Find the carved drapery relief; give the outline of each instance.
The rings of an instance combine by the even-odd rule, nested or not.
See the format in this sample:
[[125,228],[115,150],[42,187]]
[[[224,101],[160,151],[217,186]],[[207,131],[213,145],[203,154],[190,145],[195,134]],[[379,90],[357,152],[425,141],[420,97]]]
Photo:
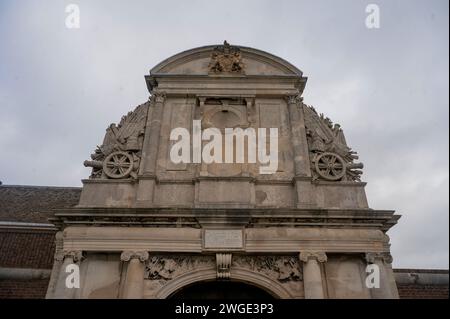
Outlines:
[[136,178],[139,167],[144,136],[145,127],[149,105],[157,100],[158,96],[152,95],[149,102],[140,105],[133,111],[122,117],[121,121],[117,125],[113,123],[107,128],[103,143],[91,155],[91,160],[84,161],[84,166],[88,167],[92,167],[91,179],[111,179]]
[[360,177],[362,173],[363,164],[354,162],[358,159],[357,153],[347,146],[344,134],[339,124],[335,124],[327,117],[322,114],[319,115],[315,109],[311,106],[303,105],[307,135],[307,140],[309,149],[309,153],[314,180],[343,181],[360,181]]
[[244,74],[244,65],[242,61],[241,53],[238,47],[231,46],[227,41],[224,41],[224,44],[215,48],[211,55],[211,60],[208,68],[210,72],[214,74],[225,73]]

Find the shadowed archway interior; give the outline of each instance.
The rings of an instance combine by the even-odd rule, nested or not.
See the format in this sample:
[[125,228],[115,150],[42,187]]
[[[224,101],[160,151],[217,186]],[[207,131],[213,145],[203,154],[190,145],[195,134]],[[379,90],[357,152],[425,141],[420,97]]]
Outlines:
[[212,281],[208,282],[200,282],[185,287],[179,290],[170,296],[169,299],[267,299],[275,299],[269,293],[255,286],[240,282],[222,281]]

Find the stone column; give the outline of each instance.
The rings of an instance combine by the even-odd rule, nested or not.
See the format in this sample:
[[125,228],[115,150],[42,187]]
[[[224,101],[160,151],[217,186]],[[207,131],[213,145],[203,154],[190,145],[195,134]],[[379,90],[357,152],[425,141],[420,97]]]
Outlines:
[[121,261],[128,262],[127,266],[125,278],[123,286],[122,294],[122,298],[127,299],[142,299],[143,295],[144,284],[145,262],[149,258],[149,254],[145,251],[124,251],[121,255]]
[[77,264],[81,261],[82,257],[82,251],[74,251],[64,250],[56,255],[55,260],[61,265],[58,276],[54,291],[52,298],[61,299],[71,299],[75,298],[77,288],[68,288],[66,284],[67,276],[71,273],[66,273],[66,269],[68,265],[73,264]]
[[371,295],[373,299],[398,299],[399,297],[394,275],[391,264],[393,260],[391,254],[387,252],[382,253],[366,253],[365,257],[368,264],[374,264],[378,266],[380,275],[380,288],[370,288]]
[[323,288],[323,282],[320,263],[323,263],[327,261],[327,255],[323,252],[317,252],[305,251],[301,252],[299,257],[303,264],[303,275],[304,281],[305,299],[325,299],[325,294]]

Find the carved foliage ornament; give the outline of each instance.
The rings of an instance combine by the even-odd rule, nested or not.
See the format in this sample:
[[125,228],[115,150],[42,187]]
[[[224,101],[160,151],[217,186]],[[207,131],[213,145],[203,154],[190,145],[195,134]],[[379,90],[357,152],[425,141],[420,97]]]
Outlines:
[[231,46],[226,40],[223,45],[215,47],[211,55],[210,63],[208,68],[211,73],[216,74],[221,73],[225,73],[244,74],[244,65],[242,61],[241,53],[238,47]]
[[91,179],[113,179],[136,178],[139,167],[144,136],[145,127],[149,105],[157,98],[152,96],[150,101],[139,106],[133,111],[122,117],[119,124],[111,124],[107,129],[102,146],[97,146],[95,152],[91,155],[91,159],[84,162],[85,167],[92,167]]
[[360,181],[360,177],[362,173],[363,164],[354,162],[358,159],[357,153],[347,146],[344,134],[339,124],[335,124],[327,117],[322,114],[319,115],[315,109],[311,106],[303,105],[309,153],[314,180],[343,181]]

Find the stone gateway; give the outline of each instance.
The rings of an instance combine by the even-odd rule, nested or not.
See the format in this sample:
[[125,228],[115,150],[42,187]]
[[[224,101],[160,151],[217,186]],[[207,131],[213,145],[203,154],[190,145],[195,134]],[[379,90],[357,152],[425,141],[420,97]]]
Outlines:
[[[387,231],[400,219],[393,211],[369,209],[361,176],[363,167],[356,153],[348,146],[342,127],[303,102],[302,96],[307,80],[301,71],[283,59],[256,49],[225,44],[200,47],[174,55],[155,66],[145,78],[151,98],[107,128],[104,139],[84,165],[93,168],[90,177],[84,181],[78,206],[56,210],[52,221],[58,228],[55,258],[46,298],[221,298],[229,296],[247,298],[398,298]],[[178,127],[193,133],[193,123],[200,123],[198,130],[216,129],[221,135],[228,128],[258,132],[260,128],[277,129],[277,166],[273,172],[261,174],[259,162],[249,161],[247,153],[241,161],[171,161],[171,148],[178,141],[171,138],[171,132]],[[66,266],[79,265],[80,289],[66,288]],[[195,153],[210,141],[190,139],[187,146]],[[265,149],[269,152],[271,141],[267,140]],[[377,269],[376,273],[368,273],[366,269]],[[366,285],[378,280],[379,285]]]

